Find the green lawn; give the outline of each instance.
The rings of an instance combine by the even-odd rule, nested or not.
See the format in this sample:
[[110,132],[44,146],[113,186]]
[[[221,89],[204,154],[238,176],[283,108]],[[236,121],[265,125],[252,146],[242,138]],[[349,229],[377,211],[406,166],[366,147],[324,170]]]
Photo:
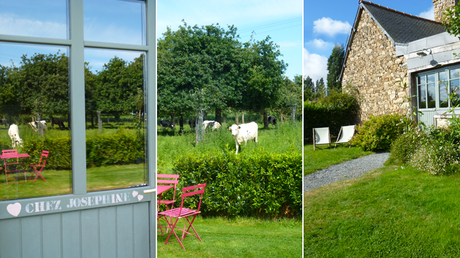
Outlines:
[[183,243],[186,250],[184,251],[173,234],[168,245],[164,245],[167,235],[162,236],[158,235],[157,249],[158,257],[263,257],[302,257],[302,232],[301,221],[289,219],[276,220],[264,220],[252,218],[242,218],[228,219],[219,217],[217,218],[208,218],[198,217],[193,224],[203,242],[192,236],[187,236]]
[[460,176],[435,176],[410,168],[389,166],[366,174],[359,178],[339,182],[306,192],[304,196],[304,243],[305,257],[460,257],[460,201],[459,194]]
[[373,152],[365,151],[357,147],[348,147],[348,145],[340,145],[336,148],[325,145],[317,146],[314,152],[312,143],[304,146],[304,175],[307,175],[330,166],[336,164],[349,160],[354,159],[366,155],[370,154]]

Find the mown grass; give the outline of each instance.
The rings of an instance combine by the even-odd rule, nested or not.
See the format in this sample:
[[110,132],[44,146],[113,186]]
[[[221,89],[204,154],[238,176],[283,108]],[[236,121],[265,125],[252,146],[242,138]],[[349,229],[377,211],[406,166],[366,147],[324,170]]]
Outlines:
[[307,175],[330,166],[336,164],[349,160],[354,159],[366,155],[370,154],[373,152],[365,151],[358,147],[348,147],[348,145],[340,145],[336,148],[325,145],[317,146],[314,152],[312,143],[304,146],[304,175]]
[[301,221],[289,219],[273,220],[264,220],[253,218],[245,218],[239,217],[234,219],[230,219],[218,217],[214,218],[208,218],[198,217],[193,224],[203,242],[192,236],[187,236],[183,243],[186,250],[184,251],[174,236],[172,235],[167,246],[164,243],[168,235],[162,236],[158,233],[157,242],[157,257],[182,257],[186,256],[191,257],[302,257],[302,230]]
[[370,172],[358,178],[339,182],[313,190],[304,193],[304,245],[305,257],[460,257],[460,223],[459,219],[460,207],[459,190],[460,176],[433,176],[409,167],[405,168],[393,166],[388,166],[381,169]]

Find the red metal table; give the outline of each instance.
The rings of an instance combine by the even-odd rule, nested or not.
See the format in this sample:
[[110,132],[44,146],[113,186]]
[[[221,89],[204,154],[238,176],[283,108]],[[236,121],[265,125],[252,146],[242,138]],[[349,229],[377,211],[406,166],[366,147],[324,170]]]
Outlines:
[[[6,173],[7,169],[7,159],[13,159],[13,158],[17,159],[22,158],[26,158],[30,157],[30,155],[26,153],[6,153],[2,155],[0,155],[0,159],[3,159],[4,161],[5,167],[4,165],[5,175],[5,180],[7,180]],[[19,170],[14,170],[14,172],[20,172],[20,171],[24,172],[25,180],[24,182],[27,182],[27,178],[25,174],[26,169],[23,169]],[[20,164],[23,165],[23,164],[22,160]],[[8,183],[7,181],[5,182]]]
[[[160,199],[161,201],[161,194],[166,191],[174,187],[173,185],[157,185],[157,196],[159,196],[160,194]],[[161,235],[163,235],[163,232],[167,232],[169,228],[161,225],[158,215],[157,215],[158,225],[157,227],[160,229]],[[157,204],[157,214],[158,214],[159,208],[159,204]],[[163,228],[167,228],[167,230],[165,231],[163,231]]]

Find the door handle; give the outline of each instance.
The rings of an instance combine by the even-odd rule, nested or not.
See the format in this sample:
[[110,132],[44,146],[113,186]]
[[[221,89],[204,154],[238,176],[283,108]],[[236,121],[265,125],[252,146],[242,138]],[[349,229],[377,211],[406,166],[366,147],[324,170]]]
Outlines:
[[151,193],[156,192],[156,189],[147,189],[149,190],[144,190],[144,194],[148,194]]

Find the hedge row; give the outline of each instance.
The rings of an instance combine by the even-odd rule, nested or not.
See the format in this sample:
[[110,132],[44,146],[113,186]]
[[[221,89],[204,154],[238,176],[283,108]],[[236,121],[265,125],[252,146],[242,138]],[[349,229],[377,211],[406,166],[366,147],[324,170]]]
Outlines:
[[341,126],[351,125],[357,123],[357,117],[359,110],[359,105],[357,99],[353,95],[345,93],[336,93],[334,92],[325,98],[310,102],[308,101],[304,103],[304,144],[311,143],[312,139],[312,129],[319,127],[329,127],[331,135],[337,136],[340,130]]
[[[100,135],[93,137],[86,138],[86,161],[88,167],[117,164],[128,164],[144,162],[144,139],[134,134],[130,134],[123,130],[119,130],[116,134],[104,135]],[[66,136],[49,138],[45,136],[44,138],[38,138],[30,139],[24,143],[20,151],[30,154],[31,158],[30,163],[38,162],[42,150],[49,150],[50,154],[47,161],[47,167],[53,169],[71,169],[71,138]],[[0,149],[11,149],[11,142],[7,142],[0,140]]]
[[[261,153],[248,156],[228,154],[205,154],[198,156],[189,156],[181,157],[174,165],[174,173],[180,175],[178,194],[180,196],[180,189],[186,186],[207,183],[206,189],[202,204],[203,216],[225,216],[229,217],[238,216],[279,217],[300,217],[301,213],[302,187],[302,158],[300,153],[293,152],[291,153],[277,154]],[[192,202],[188,205],[197,205]]]

